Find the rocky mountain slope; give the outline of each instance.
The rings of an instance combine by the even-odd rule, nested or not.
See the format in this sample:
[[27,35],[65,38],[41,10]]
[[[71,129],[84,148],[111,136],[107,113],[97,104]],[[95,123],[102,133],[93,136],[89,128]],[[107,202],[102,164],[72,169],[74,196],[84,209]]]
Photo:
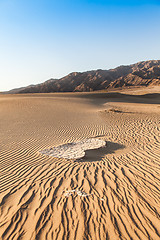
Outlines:
[[145,61],[134,64],[127,66],[121,66],[114,69],[106,70],[99,70],[83,72],[74,72],[60,79],[51,79],[41,84],[33,85],[25,87],[18,89],[13,89],[7,93],[37,93],[60,92],[82,92],[99,90],[120,88],[127,87],[147,86],[154,85],[160,85],[160,60],[151,60],[149,61]]

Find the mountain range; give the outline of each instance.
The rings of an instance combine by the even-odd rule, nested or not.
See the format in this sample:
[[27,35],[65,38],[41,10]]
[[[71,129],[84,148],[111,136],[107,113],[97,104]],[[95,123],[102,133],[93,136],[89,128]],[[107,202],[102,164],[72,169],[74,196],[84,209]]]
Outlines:
[[59,79],[52,79],[48,80],[43,83],[20,88],[11,90],[5,93],[38,93],[61,92],[87,92],[101,90],[111,90],[119,88],[134,87],[147,86],[156,85],[160,85],[160,60],[150,60],[148,61],[138,62],[138,63],[126,66],[120,66],[114,69],[106,70],[102,70],[100,69],[91,71],[83,72],[73,72],[66,76]]

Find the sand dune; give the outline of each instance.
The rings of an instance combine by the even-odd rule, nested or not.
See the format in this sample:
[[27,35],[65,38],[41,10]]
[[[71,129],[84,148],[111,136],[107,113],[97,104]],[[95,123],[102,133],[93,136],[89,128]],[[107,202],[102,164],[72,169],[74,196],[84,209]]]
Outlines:
[[[160,97],[156,94],[156,99],[143,96],[121,95],[113,93],[108,96],[104,93],[90,94],[85,93],[75,94],[45,94],[0,96],[0,238],[5,240],[12,239],[16,240],[21,239],[29,240],[40,239],[88,239],[92,240],[103,239],[143,239],[160,239]],[[107,147],[98,149],[88,150],[84,158],[80,159],[73,159],[57,158],[40,154],[39,151],[57,147],[68,143],[84,141],[90,138],[107,141]],[[112,108],[120,111],[107,111]]]

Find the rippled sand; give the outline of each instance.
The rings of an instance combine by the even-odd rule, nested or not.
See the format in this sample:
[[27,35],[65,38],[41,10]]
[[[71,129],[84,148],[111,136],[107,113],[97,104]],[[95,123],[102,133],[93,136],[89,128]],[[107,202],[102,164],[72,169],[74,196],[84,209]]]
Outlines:
[[[42,239],[86,239],[94,240],[101,239],[143,239],[150,239],[155,240],[160,239],[160,97],[159,93],[143,96],[126,95],[118,93],[84,93],[76,93],[72,94],[46,94],[24,95],[0,95],[0,239],[23,239],[27,240]],[[107,142],[107,147],[98,149],[88,150],[82,159],[66,159],[43,155],[38,152],[73,142],[83,141],[89,138],[99,139]]]

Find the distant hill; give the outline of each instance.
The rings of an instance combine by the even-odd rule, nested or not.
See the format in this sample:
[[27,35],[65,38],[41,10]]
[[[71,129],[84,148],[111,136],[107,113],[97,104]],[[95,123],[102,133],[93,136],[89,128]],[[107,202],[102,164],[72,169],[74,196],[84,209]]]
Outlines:
[[123,88],[128,87],[147,86],[156,85],[160,85],[160,60],[151,60],[149,61],[145,61],[130,65],[126,66],[120,66],[114,69],[106,70],[100,70],[102,69],[92,71],[82,72],[74,72],[60,79],[51,79],[40,84],[30,86],[11,90],[6,93],[38,93],[61,92],[84,92],[100,90],[109,89]]

